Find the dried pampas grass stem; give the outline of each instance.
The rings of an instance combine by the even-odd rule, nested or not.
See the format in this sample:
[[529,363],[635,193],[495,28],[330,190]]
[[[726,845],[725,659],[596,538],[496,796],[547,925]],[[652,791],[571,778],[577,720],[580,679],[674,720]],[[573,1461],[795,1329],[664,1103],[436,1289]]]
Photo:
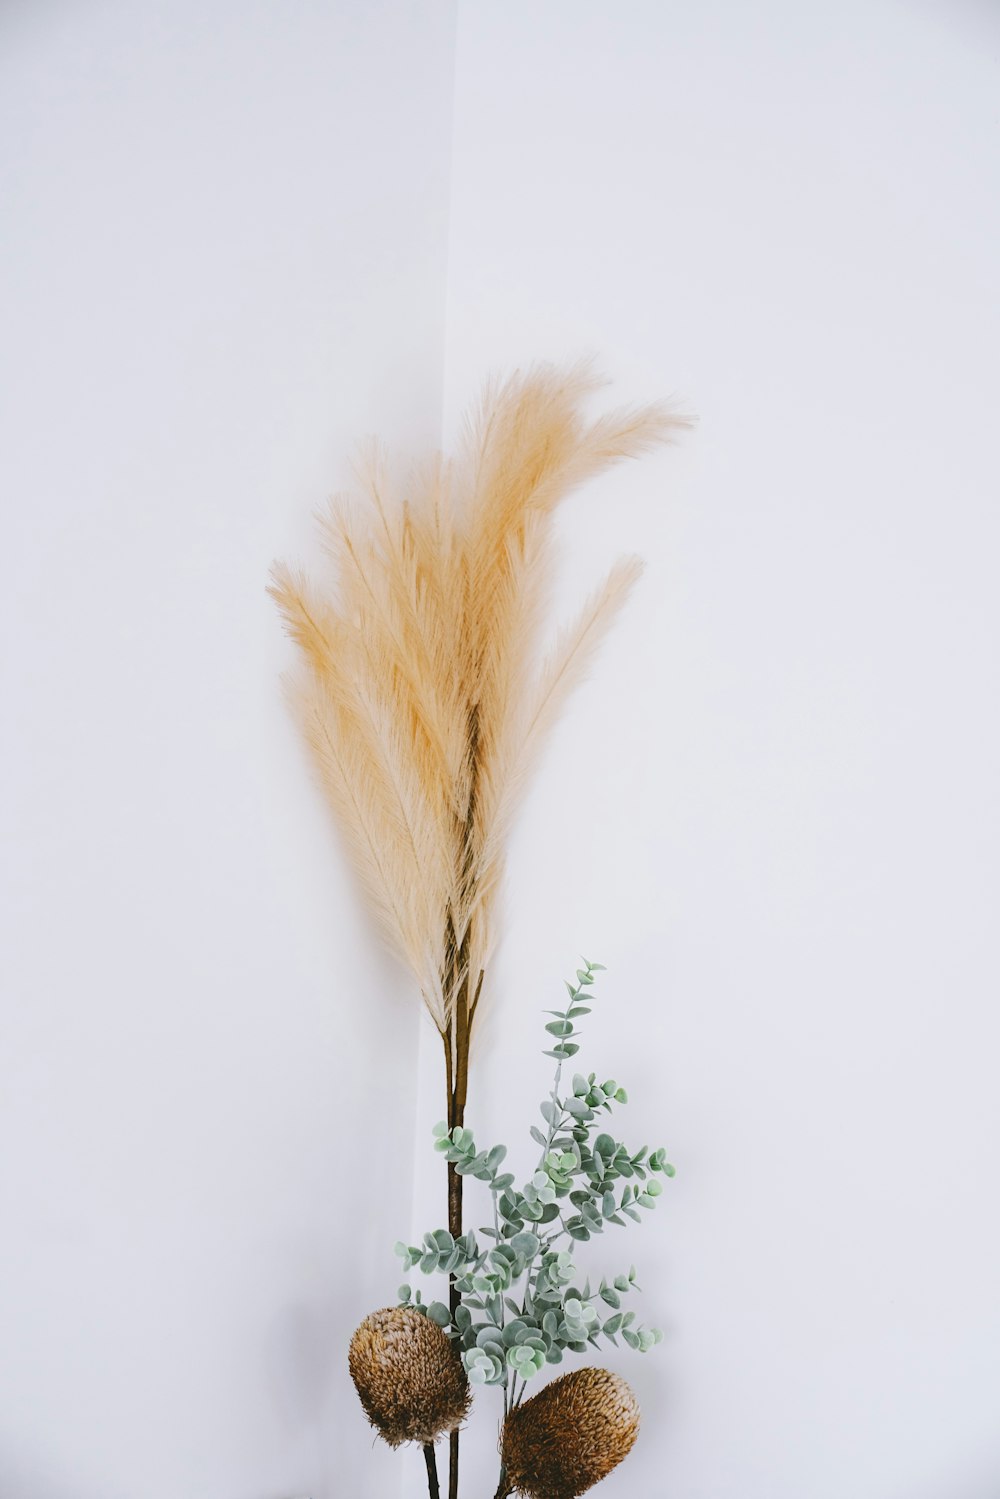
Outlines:
[[[295,710],[373,910],[391,944],[410,970],[444,1045],[449,1126],[462,1124],[467,1100],[469,1054],[495,934],[493,915],[504,864],[507,829],[536,753],[641,571],[637,558],[620,561],[540,664],[539,642],[550,577],[552,521],[568,491],[617,462],[671,438],[687,421],[661,405],[617,411],[588,420],[583,405],[601,383],[586,365],[562,370],[543,365],[490,385],[466,424],[456,457],[429,464],[404,497],[393,497],[381,455],[373,448],[361,469],[363,504],[336,503],[322,520],[323,539],[333,564],[333,584],[321,587],[283,564],[274,569],[271,590],[301,655],[304,671],[294,687]],[[462,1178],[449,1166],[449,1230],[457,1238],[462,1232]],[[451,1499],[457,1492],[457,1432],[452,1439]]]

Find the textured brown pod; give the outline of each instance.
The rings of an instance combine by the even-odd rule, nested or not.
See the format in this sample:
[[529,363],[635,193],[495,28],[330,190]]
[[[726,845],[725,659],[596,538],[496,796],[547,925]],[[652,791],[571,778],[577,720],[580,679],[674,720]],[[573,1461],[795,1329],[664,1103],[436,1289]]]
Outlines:
[[427,1444],[456,1429],[468,1413],[470,1398],[468,1381],[459,1350],[436,1323],[408,1306],[378,1310],[367,1317],[353,1334],[349,1351],[349,1370],[369,1421],[393,1448],[409,1441]]
[[629,1453],[637,1436],[640,1414],[634,1393],[621,1377],[603,1368],[587,1367],[556,1379],[507,1417],[502,1438],[502,1459],[509,1487],[530,1499],[575,1499],[609,1474]]

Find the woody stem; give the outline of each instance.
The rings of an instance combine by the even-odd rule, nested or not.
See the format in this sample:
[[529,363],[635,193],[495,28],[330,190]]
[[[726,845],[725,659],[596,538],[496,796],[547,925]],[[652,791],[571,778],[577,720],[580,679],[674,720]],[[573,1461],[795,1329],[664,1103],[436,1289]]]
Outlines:
[[429,1499],[440,1499],[440,1490],[436,1460],[435,1448],[433,1443],[426,1443],[423,1448],[428,1478]]

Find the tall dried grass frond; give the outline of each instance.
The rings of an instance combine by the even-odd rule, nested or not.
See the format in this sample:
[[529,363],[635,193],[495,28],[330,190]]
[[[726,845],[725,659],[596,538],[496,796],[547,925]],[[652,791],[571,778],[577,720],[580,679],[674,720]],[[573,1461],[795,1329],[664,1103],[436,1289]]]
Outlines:
[[[408,966],[445,1041],[450,1067],[461,1075],[493,940],[493,910],[503,871],[505,836],[521,790],[546,735],[638,576],[638,560],[621,560],[539,665],[539,639],[549,592],[553,514],[570,490],[617,462],[670,439],[688,422],[662,405],[615,412],[587,420],[582,407],[601,383],[587,364],[563,370],[541,365],[489,386],[467,422],[455,461],[434,460],[413,477],[403,498],[393,492],[382,450],[372,445],[358,467],[362,502],[336,501],[320,521],[333,571],[332,585],[321,587],[287,566],[275,567],[271,589],[305,667],[294,694],[299,721],[371,904],[391,943]],[[465,1099],[460,1075],[449,1083]]]

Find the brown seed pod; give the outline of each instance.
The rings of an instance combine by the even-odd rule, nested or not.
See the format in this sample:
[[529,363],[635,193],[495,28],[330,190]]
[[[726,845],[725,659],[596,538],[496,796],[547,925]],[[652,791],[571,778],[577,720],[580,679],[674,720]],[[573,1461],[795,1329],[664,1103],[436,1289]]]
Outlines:
[[506,1418],[502,1440],[502,1459],[510,1487],[530,1499],[575,1499],[606,1476],[630,1453],[639,1427],[639,1407],[631,1388],[621,1377],[602,1368],[587,1367],[556,1379]]
[[436,1323],[408,1306],[379,1310],[368,1316],[353,1334],[349,1351],[349,1369],[369,1421],[393,1448],[409,1441],[427,1444],[457,1428],[468,1413],[471,1393],[459,1350]]

